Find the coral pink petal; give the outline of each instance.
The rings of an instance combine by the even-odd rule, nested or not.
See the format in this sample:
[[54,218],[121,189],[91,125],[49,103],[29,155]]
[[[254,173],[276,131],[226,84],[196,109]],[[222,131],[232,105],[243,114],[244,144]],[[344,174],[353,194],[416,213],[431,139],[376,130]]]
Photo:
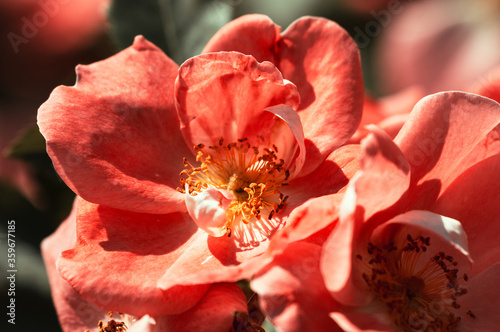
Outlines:
[[263,310],[269,317],[272,323],[282,331],[341,331],[339,327],[329,318],[328,313],[335,309],[337,305],[324,285],[323,279],[319,271],[319,262],[321,251],[321,246],[308,243],[294,243],[289,245],[282,254],[274,257],[274,261],[252,280],[251,288],[259,294],[259,301]]
[[359,169],[359,163],[360,149],[358,145],[350,145],[341,147],[333,152],[312,173],[292,180],[283,192],[290,197],[283,213],[290,211],[297,206],[312,198],[339,192],[346,186],[349,181]]
[[493,263],[500,261],[500,246],[491,244],[500,244],[500,232],[497,227],[500,223],[500,215],[499,211],[500,193],[500,154],[498,154],[482,161],[467,170],[453,182],[441,196],[432,208],[434,212],[460,220],[469,240],[469,247],[472,258],[475,262],[472,275],[478,274]]
[[[459,221],[424,210],[414,210],[398,215],[376,228],[373,232],[371,239],[374,243],[385,243],[389,240],[391,232],[389,230],[390,228],[394,229],[403,227],[409,230],[417,230],[427,235],[431,235],[431,243],[438,239],[438,241],[447,243],[457,250],[463,255],[470,258],[468,248],[467,237]],[[405,237],[406,233],[402,231],[401,236]]]
[[361,332],[359,331],[368,332],[381,332],[392,331],[391,327],[385,324],[381,323],[379,319],[374,316],[367,313],[363,313],[355,311],[343,311],[341,312],[336,312],[330,313],[330,317],[345,331],[354,332]]
[[[186,191],[185,196],[187,209],[189,214],[199,228],[201,229],[211,236],[219,237],[224,235],[228,230],[224,227],[227,219],[226,218],[226,210],[234,198],[231,192],[222,189],[209,188],[194,196],[190,195],[186,184]],[[226,195],[222,194],[222,190],[226,192]],[[227,194],[231,198],[226,198]]]
[[201,55],[188,60],[180,67],[175,86],[175,93],[178,113],[181,123],[182,131],[187,141],[192,146],[202,143],[206,145],[218,145],[220,138],[224,138],[226,144],[235,142],[242,138],[248,138],[251,145],[258,144],[257,135],[262,136],[267,143],[276,121],[281,121],[270,113],[263,110],[269,107],[284,104],[296,110],[299,102],[299,96],[296,88],[293,84],[285,83],[280,73],[275,66],[268,62],[259,63],[251,56],[235,52],[221,52]]
[[283,120],[284,124],[278,122],[273,130],[272,136],[270,140],[278,150],[277,153],[278,157],[283,158],[285,162],[284,167],[290,171],[290,178],[295,177],[297,173],[299,173],[304,164],[306,156],[306,151],[304,141],[304,134],[300,118],[295,110],[285,105],[279,105],[264,109]]
[[303,125],[305,136],[310,140],[306,142],[308,164],[303,170],[304,174],[309,173],[327,156],[351,137],[357,129],[361,119],[363,104],[363,84],[358,47],[346,31],[333,22],[322,18],[306,17],[297,20],[288,27],[277,44],[277,65],[284,77],[296,84],[300,94],[301,100],[299,111]]
[[[363,102],[363,83],[358,48],[347,32],[335,23],[321,18],[307,17],[297,20],[280,36],[280,29],[268,17],[261,15],[246,15],[232,22],[218,32],[207,45],[203,52],[226,51],[236,51],[252,55],[259,61],[271,61],[276,65],[286,79],[297,85],[301,97],[300,114],[303,123],[305,135],[309,140],[306,144],[308,160],[310,160],[303,170],[304,174],[311,172],[333,150],[344,143],[356,131],[361,117]],[[318,117],[324,119],[320,123]]]
[[[346,193],[340,207],[340,212],[339,221],[325,243],[323,244],[320,267],[327,288],[335,299],[340,303],[351,306],[364,305],[368,303],[371,299],[370,295],[364,289],[366,284],[356,272],[356,265],[353,264],[354,256],[353,251],[358,247],[358,243],[363,242],[360,232],[363,222],[363,211],[356,204],[356,195],[354,184],[348,186]],[[355,182],[359,177],[359,175],[354,177],[352,181]]]
[[158,320],[159,331],[191,332],[191,331],[208,332],[230,331],[233,325],[233,320],[235,313],[239,312],[248,314],[247,304],[245,295],[241,289],[235,284],[226,284],[213,284],[198,303],[198,304],[189,310],[181,314],[177,315],[161,317]]
[[283,243],[297,241],[308,237],[329,225],[338,218],[338,205],[343,197],[339,192],[346,186],[349,180],[359,169],[359,145],[347,145],[336,150],[312,173],[292,181],[282,192],[290,197],[280,214],[288,216],[285,228],[274,235],[271,244],[270,251],[279,250]]
[[41,246],[42,254],[51,286],[52,296],[62,330],[66,332],[89,329],[97,326],[99,320],[106,320],[108,311],[100,309],[84,300],[80,296],[67,281],[60,276],[56,268],[56,260],[62,251],[66,250],[72,247],[76,240],[76,208],[73,208],[72,212],[68,218],[59,226],[55,233],[44,239]]
[[268,252],[281,252],[286,247],[286,243],[295,242],[306,238],[323,229],[329,225],[335,222],[338,218],[339,211],[338,207],[343,197],[343,194],[331,194],[312,199],[300,206],[295,208],[286,220],[286,227],[276,233],[272,238]]
[[207,332],[229,331],[233,324],[233,320],[235,313],[239,312],[248,313],[248,311],[245,294],[242,291],[236,284],[213,284],[198,303],[192,308],[184,312],[177,315],[161,316],[154,318],[148,315],[145,315],[128,327],[127,332],[161,332],[165,331],[188,332],[194,331]]
[[48,100],[39,108],[38,121],[40,129],[47,141],[47,150],[58,173],[70,188],[81,197],[91,202],[139,212],[158,213],[184,210],[184,196],[176,191],[179,171],[183,169],[182,158],[189,153],[183,140],[174,106],[173,87],[178,67],[156,47],[141,37],[137,37],[133,46],[106,60],[77,68],[78,78],[76,86],[56,88]]
[[268,61],[276,63],[275,58],[276,56],[275,51],[276,43],[280,36],[281,28],[273,23],[271,19],[265,15],[255,14],[242,16],[228,23],[214,35],[204,48],[203,53],[226,51],[237,51],[246,54],[251,55],[256,58],[258,62]]
[[409,118],[395,139],[396,144],[400,147],[411,165],[412,175],[412,190],[409,199],[412,203],[411,209],[426,209],[446,188],[456,175],[455,170],[468,162],[469,155],[500,122],[500,105],[492,100],[476,95],[460,92],[444,92],[425,97],[416,105]]
[[370,300],[367,294],[363,294],[364,282],[355,271],[356,267],[353,263],[353,252],[367,235],[360,233],[363,223],[376,213],[392,207],[397,203],[408,188],[410,178],[409,165],[399,149],[386,134],[374,126],[370,126],[371,134],[362,141],[361,170],[353,178],[348,186],[346,193],[340,207],[340,217],[339,222],[324,245],[321,267],[327,287],[338,301],[348,305],[355,305],[364,304]]
[[263,242],[257,247],[250,250],[242,250],[237,247],[234,240],[230,237],[225,236],[219,237],[212,237],[200,231],[194,239],[188,243],[189,247],[177,258],[176,262],[167,268],[158,284],[163,289],[168,290],[179,285],[189,286],[190,285],[209,284],[219,282],[235,282],[239,280],[250,278],[271,259],[263,254],[267,248],[269,242]]
[[468,293],[460,298],[462,311],[466,311],[470,310],[476,318],[472,318],[466,314],[462,314],[462,323],[460,329],[461,332],[485,331],[496,331],[500,323],[500,315],[498,315],[498,308],[500,305],[500,287],[498,287],[498,280],[500,280],[500,263],[496,263],[483,271],[480,274],[469,280],[467,287]]
[[362,174],[353,184],[355,187],[357,195],[357,204],[363,207],[365,214],[364,220],[368,220],[373,215],[378,212],[388,208],[398,201],[407,190],[410,182],[410,169],[407,161],[402,153],[386,133],[372,125],[367,128],[372,132],[362,142],[362,149],[361,164]]
[[195,224],[184,213],[175,213],[163,215],[153,215],[129,212],[93,204],[79,198],[77,210],[77,229],[78,239],[74,248],[63,252],[57,262],[57,266],[62,277],[68,281],[85,300],[97,306],[111,311],[122,312],[136,316],[148,314],[155,316],[180,313],[194,306],[209,287],[204,285],[193,287],[173,287],[167,291],[160,289],[157,284],[161,277],[190,246],[199,231]]
[[443,187],[447,188],[455,179],[463,173],[469,168],[478,163],[492,156],[500,154],[500,122],[497,126],[481,139],[481,140],[475,147],[467,156],[460,165],[455,168],[453,172],[449,175],[448,179],[443,186]]
[[160,332],[161,330],[157,323],[157,319],[155,319],[148,315],[145,315],[138,320],[131,326],[125,331],[130,332]]

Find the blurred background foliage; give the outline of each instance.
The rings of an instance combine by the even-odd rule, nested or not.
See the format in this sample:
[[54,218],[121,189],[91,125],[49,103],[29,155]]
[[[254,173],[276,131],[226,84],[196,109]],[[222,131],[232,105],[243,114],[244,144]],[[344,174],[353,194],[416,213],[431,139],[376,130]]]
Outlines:
[[[50,290],[40,253],[40,241],[53,232],[70,211],[74,195],[65,185],[54,170],[45,150],[45,143],[36,126],[36,111],[57,85],[73,85],[75,81],[74,67],[78,64],[91,63],[108,57],[131,44],[136,35],[141,34],[161,48],[178,64],[199,53],[214,33],[232,19],[248,13],[266,14],[283,29],[303,15],[321,16],[337,22],[348,31],[360,47],[366,88],[374,97],[394,92],[381,87],[385,71],[379,64],[377,46],[380,40],[402,22],[411,4],[433,1],[343,0],[74,0],[0,0],[0,186],[0,243],[2,275],[7,270],[6,239],[7,221],[16,220],[16,253],[17,263],[16,296],[17,310],[15,331],[56,331],[60,329],[50,295]],[[498,1],[434,0],[435,4],[451,3],[454,9],[442,12],[427,9],[411,19],[419,23],[409,27],[403,40],[433,35],[424,30],[428,19],[449,23],[437,33],[443,33],[433,44],[425,44],[430,54],[423,53],[416,70],[441,54],[451,54],[460,47],[453,44],[471,36],[478,29],[488,30],[478,40],[486,39],[479,50],[488,56],[487,69],[499,63],[498,45]],[[2,306],[7,305],[5,275],[0,282]],[[480,3],[489,4],[484,11],[476,10]],[[431,79],[439,78],[439,72],[432,72]],[[390,44],[390,50],[398,49],[397,44]],[[434,68],[446,67],[437,63]],[[484,22],[493,22],[484,28]],[[5,315],[1,324],[6,323]]]

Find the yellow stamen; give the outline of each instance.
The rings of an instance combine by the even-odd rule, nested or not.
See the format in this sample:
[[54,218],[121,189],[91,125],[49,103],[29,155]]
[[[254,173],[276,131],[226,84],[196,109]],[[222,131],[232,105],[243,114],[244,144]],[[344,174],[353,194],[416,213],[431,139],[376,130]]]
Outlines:
[[[224,144],[224,138],[220,138],[217,145],[206,148],[204,144],[195,145],[193,150],[197,151],[196,160],[200,164],[197,168],[184,158],[183,162],[185,169],[181,172],[180,187],[176,189],[185,194],[186,183],[190,195],[195,196],[199,193],[209,188],[221,189],[230,191],[234,197],[226,210],[226,222],[223,227],[228,230],[226,234],[230,237],[234,232],[234,227],[241,222],[246,225],[261,222],[263,215],[269,222],[277,212],[283,209],[288,198],[281,193],[281,187],[287,184],[290,172],[284,168],[285,161],[277,156],[277,147],[274,145],[262,148],[250,145],[247,138],[242,138],[228,144]],[[267,236],[276,225],[261,226],[260,232]],[[264,141],[263,137],[259,137],[259,141]]]

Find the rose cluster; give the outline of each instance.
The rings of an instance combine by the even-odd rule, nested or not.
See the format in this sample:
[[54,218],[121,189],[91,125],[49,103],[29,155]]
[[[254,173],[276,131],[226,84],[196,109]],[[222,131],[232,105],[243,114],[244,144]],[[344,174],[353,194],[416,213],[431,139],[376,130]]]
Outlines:
[[300,18],[283,31],[266,16],[254,14],[233,20],[213,36],[200,55],[190,58],[179,66],[154,45],[139,35],[130,47],[105,60],[77,68],[77,84],[57,87],[38,111],[38,125],[47,143],[47,150],[60,177],[77,195],[70,217],[41,245],[60,322],[64,331],[262,331],[265,318],[281,331],[493,331],[499,326],[500,274],[500,105],[480,92],[442,92],[425,96],[392,121],[381,105],[365,95],[358,47],[346,31],[330,20],[314,17]]

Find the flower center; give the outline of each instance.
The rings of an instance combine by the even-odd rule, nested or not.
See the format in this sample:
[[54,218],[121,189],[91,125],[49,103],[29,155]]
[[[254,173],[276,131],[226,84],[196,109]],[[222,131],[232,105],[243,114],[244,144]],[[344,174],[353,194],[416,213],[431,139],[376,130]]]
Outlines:
[[425,282],[420,278],[413,276],[409,277],[405,277],[401,279],[401,284],[404,290],[405,288],[406,290],[406,294],[409,299],[418,298],[416,297],[422,296],[422,291],[424,290],[425,286]]
[[[269,237],[276,230],[278,221],[272,219],[284,206],[288,198],[281,193],[281,187],[286,186],[290,173],[284,167],[285,161],[277,156],[278,150],[275,145],[264,147],[250,145],[247,138],[238,139],[238,142],[225,143],[222,137],[217,145],[206,148],[204,144],[199,144],[193,147],[197,151],[196,162],[200,164],[197,168],[184,158],[185,169],[180,173],[184,176],[180,180],[180,186],[177,190],[186,194],[186,187],[190,195],[195,196],[209,188],[214,188],[229,191],[232,195],[232,199],[226,210],[226,221],[224,227],[227,231],[228,236],[234,235],[239,238],[244,238],[244,243],[257,242]],[[259,136],[259,142],[264,142],[263,138]]]
[[[110,319],[106,322],[99,320],[97,325],[98,329],[97,332],[126,332],[128,328],[127,325],[130,326],[135,322],[136,318],[132,316],[124,314],[120,314],[122,322],[116,321],[113,317],[114,313],[110,311],[108,315]],[[83,332],[91,332],[88,329]]]
[[[390,320],[399,331],[456,331],[463,317],[457,311],[460,307],[458,298],[467,293],[467,289],[461,286],[459,282],[468,280],[467,275],[459,276],[458,262],[443,252],[438,252],[431,256],[428,250],[430,246],[430,237],[419,236],[415,238],[408,234],[400,249],[393,242],[387,245],[379,246],[369,243],[367,250],[369,258],[367,262],[361,255],[356,255],[368,269],[368,273],[363,273],[363,279],[379,301],[386,305]],[[474,314],[470,310],[465,314],[470,318],[475,318]]]

